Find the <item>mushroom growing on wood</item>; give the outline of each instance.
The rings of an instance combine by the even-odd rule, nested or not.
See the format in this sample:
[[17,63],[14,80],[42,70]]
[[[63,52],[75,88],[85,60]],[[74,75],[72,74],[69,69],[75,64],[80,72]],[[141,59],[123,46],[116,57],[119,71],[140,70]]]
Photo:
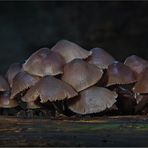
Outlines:
[[6,77],[10,85],[11,88],[12,86],[13,80],[16,75],[17,74],[21,71],[22,67],[20,63],[13,63],[15,64],[11,64],[8,70],[7,69]]
[[134,112],[134,110],[136,105],[136,101],[134,97],[134,95],[132,91],[127,89],[120,86],[117,86],[114,90],[118,95],[117,99],[115,100],[117,100],[116,104],[118,108],[118,111],[123,114],[133,114]]
[[140,74],[143,70],[144,68],[148,67],[148,61],[141,58],[135,55],[133,55],[128,57],[127,57],[124,63],[126,65],[132,69],[136,74],[138,80],[139,73]]
[[107,86],[109,86],[119,84],[128,84],[136,82],[136,76],[134,72],[127,66],[119,62],[114,62],[113,64],[109,65],[107,70],[108,80]]
[[3,108],[13,108],[18,106],[18,103],[16,99],[12,99],[14,100],[10,99],[10,94],[7,92],[3,92],[5,93],[0,94],[0,107]]
[[38,81],[39,81],[40,78],[38,76],[34,76],[27,73],[27,72],[21,71],[23,72],[19,72],[15,77],[13,80],[12,88],[11,92],[11,96],[10,98],[12,99],[16,97],[17,95],[26,90],[32,86]]
[[108,108],[112,107],[113,105],[116,101],[117,96],[116,92],[111,91],[108,89],[101,87],[97,87],[93,86],[89,88],[80,92],[80,96],[77,97],[73,99],[68,101],[68,105],[69,109],[76,113],[81,114],[86,114],[97,113],[106,110]]
[[57,42],[56,45],[51,48],[51,50],[58,53],[62,56],[63,56],[66,62],[67,63],[73,60],[74,59],[80,58],[81,59],[85,59],[93,53],[90,51],[88,51],[84,49],[78,45],[74,43],[67,40],[61,40]]
[[148,92],[148,67],[144,69],[140,74],[137,82],[133,88],[133,92],[136,93],[143,94],[147,94]]
[[63,67],[65,63],[64,58],[59,54],[55,52],[51,51],[47,48],[42,48],[40,49],[31,55],[28,59],[23,65],[23,67],[24,71],[25,71],[33,75],[41,76],[42,77],[48,75],[55,75],[62,74],[63,72]]
[[43,103],[47,102],[49,100],[51,102],[59,100],[69,99],[76,96],[77,94],[77,93],[71,86],[64,82],[51,76],[46,76],[42,78],[41,79],[41,80],[34,85],[34,86],[30,88],[26,94],[22,99],[23,101],[28,102],[35,101],[38,97],[42,100],[39,102]]
[[92,54],[88,59],[87,61],[91,64],[93,64],[102,69],[107,69],[109,65],[113,63],[115,60],[110,54],[101,48],[93,48],[92,50],[91,48]]
[[62,80],[66,82],[72,86],[73,86],[74,89],[78,91],[78,92],[83,90],[95,84],[101,79],[103,72],[102,70],[98,68],[94,65],[88,63],[80,59],[75,59],[69,63],[65,65],[64,70],[63,77],[62,75]]

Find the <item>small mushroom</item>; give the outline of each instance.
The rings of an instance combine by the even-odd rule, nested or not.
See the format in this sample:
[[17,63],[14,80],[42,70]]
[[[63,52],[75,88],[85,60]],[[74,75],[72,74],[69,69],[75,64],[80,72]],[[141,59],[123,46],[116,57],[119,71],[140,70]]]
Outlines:
[[43,103],[47,102],[49,100],[50,102],[60,100],[68,99],[73,97],[77,95],[77,93],[71,86],[64,82],[58,79],[51,76],[46,76],[42,78],[41,79],[41,80],[34,85],[34,86],[30,88],[26,94],[22,99],[23,101],[28,102],[34,101],[38,98],[39,98],[42,100],[39,102]]
[[126,65],[130,67],[130,68],[136,73],[137,79],[139,75],[143,70],[144,68],[148,67],[148,61],[141,58],[135,55],[133,55],[128,57],[127,57],[124,63]]
[[51,50],[58,53],[62,56],[63,56],[66,62],[67,63],[73,60],[74,59],[78,58],[83,59],[85,59],[93,53],[90,51],[88,51],[84,49],[78,45],[74,43],[67,40],[61,40],[57,42],[55,46],[53,46]]
[[55,75],[62,74],[63,72],[63,67],[65,63],[64,58],[62,56],[55,52],[51,51],[47,48],[42,48],[40,49],[31,55],[28,59],[23,65],[23,67],[24,71],[25,71],[33,75],[41,76],[42,77],[48,75]]
[[94,65],[88,63],[80,59],[75,59],[69,63],[66,64],[64,68],[64,72],[62,78],[62,80],[66,82],[72,86],[73,86],[74,89],[78,91],[78,92],[83,90],[95,84],[101,79],[103,72],[102,70],[98,68]]
[[10,98],[10,94],[7,92],[2,93],[4,94],[0,94],[0,107],[3,108],[13,108],[18,106],[18,103],[16,99],[11,100]]
[[38,81],[39,81],[40,78],[38,76],[34,76],[27,73],[28,72],[21,71],[23,72],[19,72],[15,77],[13,80],[11,93],[11,97],[10,98],[12,99],[16,97],[17,95],[26,90],[32,86]]
[[10,87],[8,82],[1,74],[0,76],[0,91],[2,92],[11,90],[10,89]]
[[148,92],[148,67],[144,69],[140,74],[137,82],[133,88],[133,92],[136,93],[143,94],[147,94]]
[[92,54],[88,59],[87,61],[91,64],[93,64],[102,69],[107,69],[109,65],[113,63],[115,60],[110,54],[103,49],[101,48],[93,48],[92,50],[91,48]]
[[85,114],[98,113],[107,109],[113,106],[113,105],[116,101],[117,96],[116,92],[110,90],[102,87],[97,87],[93,86],[85,90],[81,91],[79,96],[73,99],[68,101],[68,105],[69,109],[76,113],[81,114]]
[[117,86],[114,90],[118,95],[117,99],[115,100],[117,100],[116,104],[118,108],[119,113],[124,114],[133,114],[134,112],[134,110],[136,105],[136,101],[134,97],[134,95],[132,91],[127,89],[120,86]]
[[127,66],[119,62],[114,62],[113,64],[109,65],[107,71],[108,79],[107,86],[109,86],[119,84],[128,84],[136,82],[136,77],[134,72]]
[[15,64],[11,64],[8,70],[7,69],[6,77],[10,85],[11,88],[12,86],[13,79],[16,75],[17,74],[21,71],[22,67],[20,63],[13,63]]

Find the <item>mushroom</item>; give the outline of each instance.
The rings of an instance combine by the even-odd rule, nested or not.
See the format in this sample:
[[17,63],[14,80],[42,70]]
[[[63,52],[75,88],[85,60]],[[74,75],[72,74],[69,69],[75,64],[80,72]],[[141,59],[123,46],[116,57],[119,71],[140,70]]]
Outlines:
[[71,86],[64,82],[58,79],[51,76],[46,76],[42,78],[41,79],[41,80],[35,84],[35,85],[30,88],[26,94],[22,99],[23,101],[28,102],[34,101],[38,98],[39,98],[42,100],[39,102],[43,103],[47,102],[49,100],[51,102],[59,100],[69,99],[77,95],[77,93]]
[[17,100],[15,99],[11,100],[10,98],[10,94],[7,92],[3,92],[5,93],[0,94],[0,107],[3,108],[13,108],[18,106]]
[[109,86],[119,84],[128,84],[136,82],[136,77],[134,72],[127,66],[119,62],[114,62],[113,64],[109,65],[107,71],[108,79],[107,86]]
[[11,90],[10,89],[10,87],[8,82],[1,74],[0,76],[0,91],[2,92]]
[[128,66],[136,73],[137,78],[137,80],[139,75],[143,70],[144,68],[148,67],[148,61],[141,58],[135,55],[133,55],[128,57],[127,57],[124,63],[124,64]]
[[117,99],[115,100],[117,100],[116,104],[118,108],[119,113],[124,114],[133,114],[134,112],[134,110],[136,105],[136,101],[134,97],[134,95],[132,91],[122,87],[123,86],[117,86],[114,90],[118,95]]
[[103,49],[101,48],[93,48],[92,50],[91,48],[92,54],[88,59],[87,61],[91,64],[93,64],[102,69],[107,69],[109,65],[113,63],[115,60],[110,54]]
[[144,69],[140,74],[137,82],[133,88],[133,92],[136,93],[143,94],[147,94],[148,92],[148,67]]
[[116,101],[117,96],[116,92],[110,91],[109,89],[101,87],[100,87],[93,86],[85,90],[81,91],[79,96],[73,99],[68,101],[68,105],[69,109],[76,113],[81,114],[86,114],[97,113],[106,110],[108,108],[112,107],[113,105]]
[[16,75],[17,74],[21,71],[22,67],[20,63],[15,63],[10,65],[8,71],[7,69],[6,77],[10,85],[11,88],[12,86],[13,79]]
[[78,58],[83,59],[85,59],[93,53],[90,51],[88,51],[84,49],[78,45],[74,43],[67,40],[61,40],[57,42],[56,45],[51,48],[51,50],[58,53],[62,56],[63,56],[66,62],[67,63],[73,60],[74,59]]
[[72,86],[73,86],[74,89],[78,91],[78,92],[83,90],[95,84],[101,79],[103,72],[102,70],[98,68],[94,65],[88,63],[80,59],[74,59],[74,60],[68,63],[64,66],[64,74],[63,72],[62,80],[66,82]]
[[15,77],[13,80],[11,93],[11,97],[9,98],[13,99],[19,94],[24,91],[31,87],[32,86],[38,81],[39,81],[40,78],[38,76],[34,76],[27,73],[28,72],[21,71],[23,72],[19,72]]
[[40,49],[31,55],[28,59],[23,65],[23,67],[24,71],[25,71],[33,75],[41,76],[42,77],[48,75],[55,75],[62,74],[63,72],[63,67],[65,63],[64,58],[59,54],[55,52],[51,51],[47,48],[42,48]]

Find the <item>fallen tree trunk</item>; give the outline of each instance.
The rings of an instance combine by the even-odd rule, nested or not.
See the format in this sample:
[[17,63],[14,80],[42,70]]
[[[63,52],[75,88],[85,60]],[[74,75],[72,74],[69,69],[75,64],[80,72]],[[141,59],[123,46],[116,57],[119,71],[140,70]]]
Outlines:
[[118,116],[114,117],[103,117],[86,120],[66,119],[61,120],[35,119],[19,119],[7,117],[0,117],[0,146],[76,146],[133,146],[148,146],[148,140],[147,142],[148,134],[148,118],[145,116],[129,116],[121,117]]

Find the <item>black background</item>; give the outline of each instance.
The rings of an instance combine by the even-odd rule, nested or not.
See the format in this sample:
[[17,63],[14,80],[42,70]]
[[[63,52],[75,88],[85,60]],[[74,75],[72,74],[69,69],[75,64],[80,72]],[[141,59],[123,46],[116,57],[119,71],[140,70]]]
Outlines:
[[15,62],[19,62],[23,63],[28,56],[35,51],[41,47],[52,47],[58,40],[62,39],[66,39],[77,43],[88,50],[94,47],[101,47],[105,49],[113,55],[117,60],[124,61],[125,58],[131,54],[135,54],[144,58],[148,60],[148,2],[120,2],[122,1],[106,2],[96,1],[92,2],[66,1],[59,2],[53,1],[37,2],[31,1],[29,2],[0,2],[0,72],[3,73],[6,71],[10,64]]

